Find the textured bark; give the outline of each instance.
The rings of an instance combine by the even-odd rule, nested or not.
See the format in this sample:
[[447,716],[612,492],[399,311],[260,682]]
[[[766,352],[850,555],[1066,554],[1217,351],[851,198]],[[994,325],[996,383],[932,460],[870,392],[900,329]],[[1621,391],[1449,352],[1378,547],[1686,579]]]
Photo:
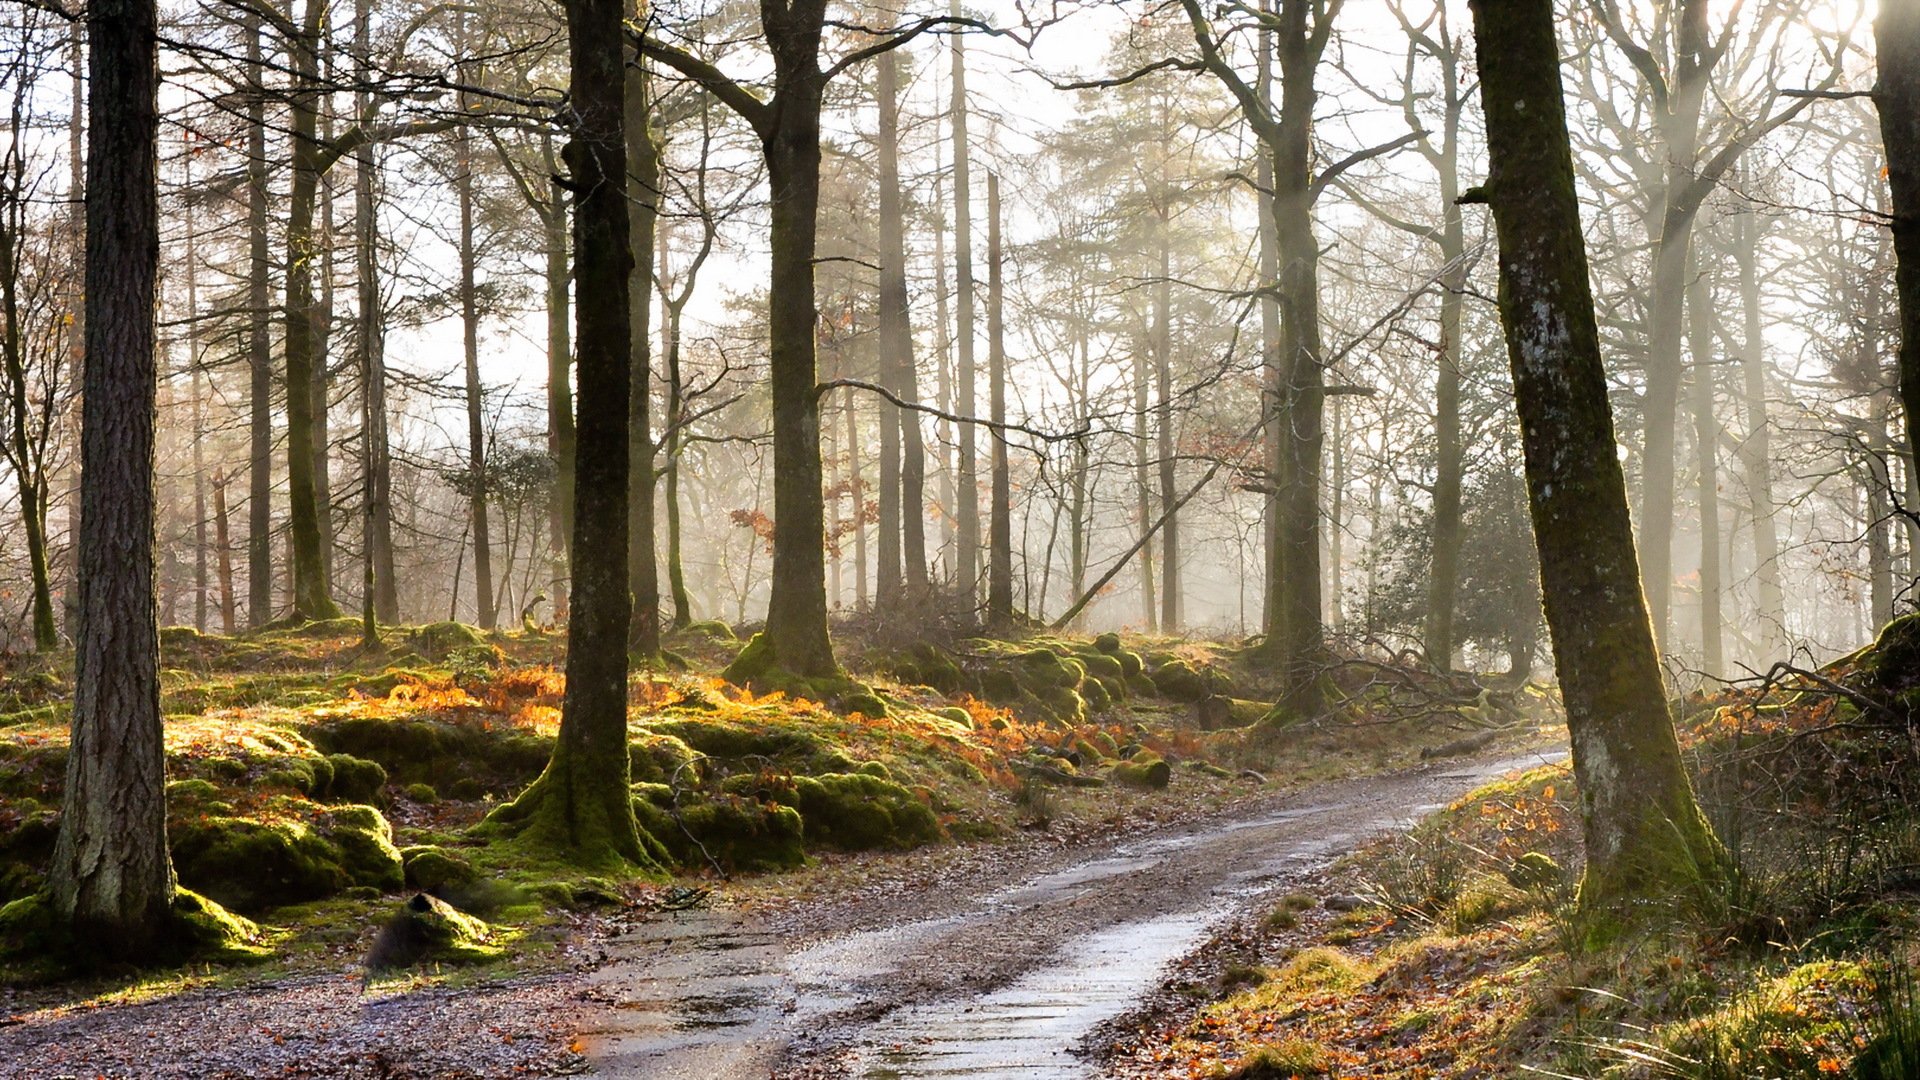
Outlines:
[[226,476],[221,469],[216,468],[212,477],[212,492],[218,579],[220,584],[220,607],[223,633],[232,634],[236,629],[236,603],[229,521],[226,494]]
[[[955,218],[954,226],[956,279],[955,288],[955,414],[966,417],[976,416],[977,398],[974,346],[974,287],[971,241],[970,157],[965,72],[964,35],[952,36],[952,90],[950,116],[954,153],[953,173]],[[958,452],[956,475],[957,498],[956,579],[970,597],[978,594],[980,539],[976,430],[970,422],[957,424]],[[960,15],[959,0],[951,0],[951,14]]]
[[[937,336],[936,405],[943,414],[954,414],[953,340],[946,255],[946,226],[939,174],[940,143],[935,142],[936,178],[932,202],[937,216],[934,233],[934,259]],[[954,446],[955,425],[943,416],[936,423],[935,433],[939,451],[940,549],[946,578],[951,581],[957,543],[956,518],[956,466],[948,448]]]
[[[1178,499],[1175,449],[1175,416],[1172,380],[1171,277],[1171,250],[1169,192],[1163,153],[1158,196],[1161,203],[1158,224],[1158,276],[1153,293],[1152,343],[1157,404],[1155,418],[1158,463],[1159,506],[1171,508]],[[1160,625],[1164,632],[1178,633],[1182,625],[1180,567],[1179,518],[1176,512],[1168,514],[1162,530],[1161,601]],[[1171,133],[1163,131],[1163,137],[1171,138]]]
[[1134,462],[1137,520],[1140,533],[1140,561],[1143,625],[1148,632],[1158,631],[1153,541],[1156,519],[1153,508],[1152,467],[1149,457],[1148,426],[1150,372],[1147,355],[1136,340],[1134,351],[1133,389],[1134,394],[1133,425]]
[[1910,472],[1920,472],[1920,374],[1920,0],[1882,0],[1875,26],[1879,84],[1874,92],[1887,157],[1891,215],[1890,221],[1896,264],[1895,282],[1900,332],[1898,351],[1899,383]]
[[204,447],[206,432],[203,402],[203,373],[200,357],[201,340],[198,295],[198,257],[195,219],[189,202],[185,222],[187,268],[186,273],[189,382],[190,391],[193,476],[194,626],[201,634],[207,631],[209,602],[209,563],[206,467]]
[[157,619],[154,600],[156,368],[154,324],[158,254],[156,10],[152,0],[94,0],[88,11],[91,38],[86,269],[86,351],[83,376],[82,509],[78,557],[80,620],[75,662],[75,696],[60,829],[48,878],[52,905],[86,947],[137,958],[162,948],[175,886],[166,834]]
[[272,400],[273,378],[270,329],[268,207],[268,189],[262,24],[258,15],[248,12],[243,19],[247,56],[248,206],[249,272],[247,289],[249,380],[249,442],[248,625],[258,629],[273,618],[272,502]]
[[623,0],[567,0],[574,130],[564,152],[576,198],[572,228],[580,287],[575,310],[579,399],[571,608],[562,717],[553,755],[541,777],[513,803],[496,812],[496,820],[534,843],[559,847],[567,856],[584,863],[653,863],[631,809],[626,702],[628,626],[632,606],[627,577],[627,530],[630,313],[627,294],[631,265],[626,177]]
[[[629,473],[628,579],[634,606],[629,631],[630,648],[641,657],[653,657],[660,652],[658,565],[655,546],[654,457],[651,427],[651,302],[654,291],[654,242],[657,225],[661,171],[659,152],[652,129],[653,113],[648,79],[642,63],[627,67],[625,85],[629,238],[632,266],[628,289],[631,346],[628,431]],[[632,16],[643,15],[644,6],[635,6]]]
[[320,90],[319,53],[325,13],[325,0],[309,0],[298,37],[288,43],[294,80],[289,102],[292,173],[288,196],[287,251],[284,315],[284,390],[286,406],[290,544],[292,561],[294,615],[309,619],[331,618],[341,614],[329,595],[320,522],[324,509],[319,505],[314,466],[318,450],[315,424],[314,379],[316,353],[314,271],[319,260],[321,240],[313,229],[323,155],[317,127]]
[[1670,896],[1675,888],[1720,875],[1725,856],[1694,800],[1680,757],[1639,577],[1600,350],[1565,119],[1552,0],[1476,0],[1472,7],[1491,165],[1483,197],[1492,206],[1500,248],[1500,303],[1522,432],[1531,513],[1540,560],[1544,603],[1568,719],[1588,852],[1581,901],[1591,905]]
[[1456,641],[1453,629],[1462,537],[1462,489],[1465,467],[1461,428],[1461,394],[1462,320],[1467,284],[1467,266],[1463,219],[1457,200],[1459,193],[1459,128],[1465,102],[1458,68],[1460,55],[1441,12],[1442,45],[1436,56],[1443,66],[1442,89],[1444,104],[1439,147],[1424,142],[1421,149],[1436,172],[1444,221],[1437,237],[1442,264],[1439,329],[1440,337],[1435,380],[1435,481],[1424,646],[1430,663],[1443,670],[1451,668]]
[[[1279,644],[1273,632],[1278,622],[1279,581],[1273,575],[1279,564],[1279,477],[1282,471],[1283,434],[1280,405],[1284,397],[1284,370],[1281,362],[1280,307],[1277,292],[1279,258],[1273,190],[1275,169],[1272,143],[1262,139],[1257,145],[1256,186],[1259,279],[1263,292],[1260,300],[1262,365],[1262,461],[1267,473],[1262,526],[1263,543],[1261,628],[1267,633],[1269,650]],[[1272,112],[1273,30],[1264,21],[1257,37],[1260,59],[1255,88],[1257,101],[1263,112]],[[1271,0],[1262,0],[1261,11],[1271,14]]]
[[992,432],[989,549],[990,563],[987,612],[990,627],[1009,628],[1013,623],[1011,512],[1011,492],[1007,442],[1003,425],[1006,420],[1007,362],[1004,341],[1004,283],[1000,189],[998,173],[987,174],[988,209],[988,318],[990,417],[994,426]]

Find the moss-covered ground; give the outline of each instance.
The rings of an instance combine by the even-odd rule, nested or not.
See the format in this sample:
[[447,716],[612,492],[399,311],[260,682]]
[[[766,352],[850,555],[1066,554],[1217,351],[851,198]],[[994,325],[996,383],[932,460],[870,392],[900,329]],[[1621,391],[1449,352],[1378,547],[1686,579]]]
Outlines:
[[[539,632],[486,633],[458,624],[385,628],[379,649],[363,647],[357,620],[337,620],[231,638],[172,627],[162,632],[170,840],[181,884],[259,925],[252,968],[199,967],[176,977],[207,982],[356,965],[375,979],[468,978],[509,965],[560,964],[569,935],[601,913],[668,903],[688,887],[737,886],[750,876],[807,874],[824,862],[938,844],[985,843],[1031,830],[1113,819],[1135,807],[1210,808],[1280,787],[1408,765],[1466,732],[1499,723],[1524,739],[1548,712],[1543,698],[1507,698],[1493,720],[1469,698],[1453,702],[1455,723],[1406,722],[1392,688],[1365,670],[1332,677],[1337,709],[1315,720],[1275,722],[1261,665],[1225,647],[1190,642],[1058,636],[881,646],[842,641],[848,676],[819,683],[733,685],[717,676],[747,645],[722,624],[701,624],[670,638],[668,663],[635,671],[629,689],[634,812],[677,878],[585,872],[477,829],[488,813],[538,777],[552,749],[564,692],[563,637]],[[71,665],[56,656],[0,669],[0,904],[31,897],[40,886],[57,827],[71,695]],[[46,958],[19,953],[0,962],[0,980],[44,982],[50,994],[78,992]],[[86,993],[159,986],[146,974],[90,987]]]
[[1920,623],[1892,627],[1876,645],[1815,673],[1783,675],[1771,683],[1685,699],[1681,734],[1702,803],[1734,856],[1733,880],[1624,914],[1588,912],[1577,903],[1580,849],[1577,794],[1566,766],[1540,767],[1485,786],[1401,835],[1349,857],[1315,895],[1289,898],[1249,931],[1241,956],[1192,1006],[1165,1014],[1159,1027],[1119,1044],[1119,1059],[1139,1074],[1231,1077],[1364,1076],[1405,1078],[1533,1075],[1579,1077],[1799,1078],[1920,1076],[1920,999],[1914,975],[1920,956],[1920,766],[1912,736],[1920,677],[1900,653],[1920,638]]

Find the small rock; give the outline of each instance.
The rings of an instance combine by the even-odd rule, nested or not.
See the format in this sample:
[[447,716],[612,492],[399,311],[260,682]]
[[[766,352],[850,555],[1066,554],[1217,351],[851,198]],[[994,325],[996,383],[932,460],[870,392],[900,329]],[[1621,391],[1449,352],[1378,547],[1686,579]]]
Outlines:
[[1350,894],[1339,894],[1327,897],[1323,901],[1323,906],[1328,910],[1338,912],[1346,912],[1355,910],[1368,905],[1368,901],[1362,897]]

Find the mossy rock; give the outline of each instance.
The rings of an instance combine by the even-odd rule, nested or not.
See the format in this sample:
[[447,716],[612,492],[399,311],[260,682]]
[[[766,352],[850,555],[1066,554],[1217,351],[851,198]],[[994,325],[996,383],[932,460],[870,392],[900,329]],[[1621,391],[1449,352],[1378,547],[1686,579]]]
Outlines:
[[1862,657],[1862,667],[1871,677],[1880,690],[1898,694],[1920,687],[1920,614],[1910,614],[1892,620],[1881,630],[1872,646]]
[[1089,678],[1082,683],[1078,691],[1089,711],[1098,712],[1108,709],[1112,705],[1113,700],[1105,684],[1099,679]]
[[858,714],[875,719],[883,719],[890,715],[890,709],[886,702],[876,694],[869,692],[853,692],[837,698],[838,711],[848,715]]
[[744,685],[767,674],[774,668],[775,657],[770,639],[763,632],[754,634],[722,673],[721,678],[736,685]]
[[733,644],[739,642],[737,636],[728,624],[719,620],[706,620],[693,622],[681,630],[682,634],[707,638],[717,643]]
[[860,763],[854,771],[861,775],[876,777],[885,780],[893,780],[892,770],[882,761],[870,760]]
[[294,820],[263,821],[233,816],[205,816],[169,823],[172,855],[181,883],[226,906],[243,912],[330,896],[356,884],[387,890],[404,884],[403,865],[384,818],[371,806],[344,806],[327,809],[310,821]]
[[1077,726],[1087,721],[1086,703],[1080,694],[1070,686],[1057,685],[1048,687],[1039,694],[1040,701],[1057,720],[1064,724]]
[[967,709],[955,706],[950,707],[943,707],[933,710],[934,715],[971,730],[975,727],[973,716]]
[[404,794],[409,800],[422,805],[434,805],[440,801],[440,796],[436,789],[430,784],[416,782],[407,786],[404,790]]
[[419,893],[410,898],[382,930],[369,954],[368,968],[377,971],[409,967],[428,961],[454,963],[482,963],[499,959],[505,951],[495,942],[493,929],[484,921],[430,895]]
[[1098,635],[1093,642],[1094,649],[1101,654],[1117,657],[1122,651],[1122,642],[1119,634],[1114,632],[1106,632]]
[[847,851],[883,849],[906,850],[939,840],[942,832],[934,812],[909,789],[889,779],[862,773],[841,773],[809,777],[793,777],[790,784],[772,785],[765,797],[798,810],[803,823],[807,843]]
[[1165,760],[1149,752],[1141,752],[1128,761],[1117,763],[1110,774],[1114,782],[1137,788],[1160,790],[1167,788],[1171,779],[1171,768]]
[[446,659],[457,650],[482,646],[485,642],[482,632],[476,627],[455,621],[444,621],[418,626],[407,634],[407,641],[412,650],[429,659],[437,661]]
[[1214,683],[1185,659],[1170,659],[1156,667],[1151,674],[1151,681],[1161,696],[1178,701],[1195,703],[1215,693]]
[[328,719],[305,729],[316,745],[333,753],[344,753],[381,764],[391,780],[402,784],[424,782],[444,790],[462,778],[474,778],[495,789],[523,786],[541,773],[552,754],[553,737],[512,727],[492,727],[446,721],[425,713],[400,717],[357,716]]
[[159,645],[163,651],[190,649],[200,644],[207,637],[192,626],[177,625],[160,627],[158,633]]
[[658,804],[652,796],[635,799],[635,812],[643,827],[663,844],[674,861],[690,868],[705,868],[710,858],[728,872],[769,872],[797,867],[805,863],[802,815],[790,806],[767,803],[733,794],[713,800],[682,801],[677,809],[670,810]]
[[642,729],[633,733],[629,742],[630,773],[632,780],[639,782],[666,782],[677,773],[681,773],[699,759],[700,754],[679,737],[655,730]]
[[1082,653],[1076,658],[1087,674],[1099,679],[1110,679],[1117,680],[1124,679],[1126,672],[1120,661],[1113,656],[1102,653]]
[[1023,689],[1018,678],[1014,672],[999,668],[990,668],[980,673],[979,682],[983,695],[990,701],[997,704],[1006,705],[1018,702],[1023,696]]
[[377,762],[342,753],[332,753],[323,760],[329,765],[331,780],[325,791],[327,797],[352,802],[369,802],[375,800],[386,786],[387,776],[385,768]]
[[1130,679],[1145,674],[1145,663],[1142,657],[1136,652],[1122,650],[1112,654],[1121,667],[1124,676]]
[[1078,658],[1064,657],[1049,648],[1036,648],[1020,655],[1021,681],[1040,696],[1043,689],[1055,687],[1077,687],[1085,676],[1087,669]]
[[837,754],[838,749],[825,739],[805,731],[781,727],[762,727],[703,717],[673,717],[651,722],[646,729],[657,735],[670,736],[692,751],[729,763],[777,763],[803,771]]
[[409,847],[402,850],[405,884],[409,887],[438,894],[470,885],[478,879],[478,873],[468,861],[437,846],[426,845]]
[[390,665],[378,674],[355,679],[348,688],[366,698],[382,698],[390,696],[399,685],[431,682],[434,677],[431,673],[410,666]]
[[[58,833],[59,813],[51,808],[40,808],[28,799],[28,807],[17,821],[10,825],[0,824],[0,903],[33,894],[44,885],[43,869],[49,864]],[[0,814],[0,822],[5,822],[10,815]]]
[[915,683],[928,686],[947,694],[957,693],[967,687],[969,683],[965,673],[946,652],[928,643],[920,643],[914,647],[912,665],[916,671]]

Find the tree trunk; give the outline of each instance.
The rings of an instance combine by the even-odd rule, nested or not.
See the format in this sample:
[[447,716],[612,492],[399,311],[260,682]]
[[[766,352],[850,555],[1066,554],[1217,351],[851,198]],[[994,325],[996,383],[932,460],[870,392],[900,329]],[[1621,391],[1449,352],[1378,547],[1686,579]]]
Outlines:
[[[692,623],[691,600],[684,574],[680,496],[680,461],[683,434],[681,428],[685,410],[681,360],[681,330],[685,301],[692,296],[691,280],[684,285],[679,297],[665,299],[665,341],[667,380],[665,498],[669,589],[674,610],[672,626],[682,629]],[[663,241],[661,255],[661,270],[665,270],[666,252]]]
[[1689,350],[1693,368],[1692,405],[1698,476],[1698,506],[1700,522],[1700,569],[1699,578],[1703,670],[1709,677],[1719,677],[1725,672],[1724,645],[1723,588],[1720,549],[1722,544],[1718,495],[1719,468],[1718,449],[1720,430],[1714,411],[1712,284],[1707,267],[1696,266],[1688,285]]
[[1150,633],[1158,630],[1154,555],[1151,534],[1157,522],[1153,511],[1152,476],[1147,430],[1149,403],[1149,359],[1137,339],[1134,343],[1134,383],[1133,438],[1135,453],[1135,480],[1138,524],[1141,532],[1140,554],[1143,626]]
[[[36,652],[55,651],[60,643],[53,603],[46,531],[47,488],[43,456],[34,451],[29,416],[32,405],[20,313],[21,253],[28,227],[28,198],[18,149],[25,132],[25,110],[17,101],[12,109],[8,135],[13,147],[14,167],[6,177],[5,219],[0,221],[0,318],[0,361],[4,367],[7,440],[6,456],[14,468],[22,531],[26,543],[31,579],[31,617]],[[26,93],[26,87],[15,87],[16,93]]]
[[849,386],[844,393],[843,414],[847,452],[848,481],[852,512],[851,518],[855,596],[855,609],[863,612],[868,609],[868,564],[866,538],[865,486],[861,456],[856,391]]
[[1785,647],[1785,601],[1779,561],[1780,550],[1772,489],[1770,431],[1767,406],[1765,345],[1762,330],[1762,303],[1758,278],[1759,214],[1750,211],[1736,216],[1736,241],[1733,254],[1739,271],[1743,321],[1741,370],[1746,432],[1738,450],[1751,514],[1759,610],[1761,660],[1769,659]]
[[268,191],[262,22],[258,15],[249,13],[243,19],[247,45],[248,202],[249,274],[247,291],[250,419],[249,492],[248,624],[257,629],[273,619],[273,582],[271,496],[273,484],[272,371],[269,286]]
[[[565,622],[568,612],[567,603],[574,494],[575,452],[576,443],[572,386],[572,344],[570,339],[568,226],[565,191],[556,183],[550,185],[548,209],[542,214],[547,306],[547,361],[548,445],[556,468],[549,513],[551,570],[555,623]],[[544,157],[551,163],[553,158],[550,137],[543,137]]]
[[[976,416],[977,400],[974,348],[974,286],[971,245],[971,199],[964,35],[952,36],[952,92],[950,114],[954,151],[953,175],[955,212],[956,308],[956,399],[952,411],[963,418]],[[979,585],[980,540],[976,433],[972,423],[961,422],[958,427],[956,578],[967,597],[976,597]],[[959,0],[951,0],[951,13],[960,15]]]
[[[361,376],[363,519],[363,589],[371,598],[371,613],[378,621],[391,624],[400,621],[392,532],[390,455],[388,442],[384,356],[384,322],[378,279],[377,167],[371,142],[355,149],[355,188],[357,367]],[[356,94],[356,115],[366,115],[371,107],[369,50],[372,0],[355,0],[356,77],[364,87]]]
[[[629,292],[631,354],[628,431],[629,459],[629,583],[634,603],[629,633],[630,648],[641,657],[655,657],[660,651],[658,566],[655,546],[654,457],[651,428],[651,316],[654,287],[654,239],[657,226],[661,170],[658,148],[652,130],[653,110],[643,61],[628,66],[625,82],[628,202],[630,207],[629,240],[632,262]],[[635,12],[644,18],[644,0],[632,0]]]
[[[936,141],[936,174],[933,204],[938,215],[934,232],[934,259],[937,333],[936,404],[942,413],[954,414],[953,332],[949,309],[949,290],[946,267],[944,204],[941,196],[938,165],[939,145]],[[955,425],[943,416],[935,423],[936,442],[940,449],[939,484],[941,535],[940,549],[946,564],[946,576],[951,580],[957,542],[956,523],[956,468],[948,448],[954,444]]]
[[197,241],[192,203],[187,202],[185,230],[189,384],[190,390],[193,479],[194,627],[200,633],[207,632],[209,601],[209,566],[205,444],[206,434],[203,401],[203,375],[200,353]]
[[[1174,432],[1175,420],[1171,368],[1171,250],[1169,197],[1164,158],[1161,154],[1160,213],[1158,223],[1158,275],[1153,294],[1153,316],[1152,345],[1154,356],[1157,401],[1156,418],[1160,506],[1172,507],[1178,498]],[[1177,633],[1182,625],[1180,569],[1179,520],[1177,513],[1169,514],[1162,531],[1161,629],[1166,633]]]
[[288,100],[293,174],[288,199],[286,296],[284,334],[290,543],[292,559],[294,616],[307,619],[333,618],[341,613],[330,597],[325,573],[314,467],[316,443],[313,391],[316,339],[313,276],[320,245],[314,227],[322,149],[317,130],[320,87],[318,61],[325,10],[324,0],[309,0],[298,38],[289,43],[295,85]]
[[152,0],[95,0],[90,8],[86,263],[86,354],[83,369],[82,508],[78,555],[80,620],[75,662],[75,697],[59,834],[48,875],[53,907],[85,948],[128,957],[147,956],[164,946],[175,883],[167,845],[157,623],[154,597],[156,370],[154,318],[158,256],[156,11]]
[[[1279,624],[1278,595],[1280,494],[1283,436],[1281,403],[1284,399],[1284,371],[1281,356],[1280,309],[1277,291],[1279,260],[1274,193],[1274,154],[1270,142],[1261,140],[1256,151],[1256,208],[1258,227],[1262,366],[1262,462],[1267,472],[1263,519],[1263,555],[1262,626],[1269,650],[1280,646],[1275,629]],[[1258,34],[1259,65],[1256,81],[1256,95],[1263,110],[1272,111],[1273,30],[1264,21]],[[1271,14],[1271,0],[1262,0],[1261,11]]]
[[226,477],[222,469],[216,468],[212,477],[212,490],[218,577],[220,586],[220,607],[222,622],[222,632],[231,635],[236,631],[236,601],[233,576],[229,522],[226,495]]
[[[879,222],[881,270],[880,279],[879,332],[885,385],[901,400],[911,404],[919,402],[908,294],[903,212],[898,156],[898,56],[890,51],[877,59],[879,111]],[[913,601],[924,600],[928,581],[925,544],[924,451],[918,414],[882,403],[882,518],[892,510],[899,524],[899,551],[891,556],[885,536],[889,531],[883,520],[882,573],[884,582],[890,556],[901,563],[898,584]],[[898,455],[897,495],[890,497],[889,465]]]
[[1440,337],[1435,380],[1435,479],[1424,646],[1429,663],[1442,671],[1451,670],[1456,642],[1453,628],[1462,538],[1462,487],[1465,468],[1461,429],[1461,396],[1462,320],[1467,282],[1466,248],[1461,210],[1456,203],[1459,192],[1458,165],[1459,122],[1462,108],[1455,53],[1446,54],[1444,145],[1429,156],[1436,169],[1444,218],[1438,239],[1443,269],[1440,281]]
[[[455,186],[459,216],[458,246],[468,464],[468,497],[474,558],[476,623],[489,631],[497,625],[494,597],[493,553],[489,509],[490,479],[487,460],[484,395],[478,364],[479,316],[476,277],[474,219],[472,134],[470,127],[463,123],[455,129]],[[469,51],[465,14],[458,17],[456,33],[463,55]],[[456,95],[458,112],[465,117],[473,105],[464,91]],[[462,64],[456,68],[463,82],[476,76]]]
[[1875,26],[1879,82],[1874,92],[1887,157],[1891,215],[1890,222],[1896,265],[1895,281],[1900,331],[1898,352],[1899,386],[1910,475],[1920,470],[1920,0],[1883,0]]
[[1011,628],[1013,622],[1011,514],[1011,491],[1007,441],[1005,436],[1007,365],[1004,343],[1004,296],[1000,191],[998,174],[990,172],[987,178],[988,204],[988,319],[990,406],[992,424],[990,529],[988,542],[990,562],[988,597],[988,624],[1001,630]]
[[540,778],[514,802],[495,812],[492,819],[539,847],[555,846],[581,864],[656,863],[633,815],[627,737],[628,624],[632,608],[627,569],[630,308],[627,293],[632,268],[627,191],[623,25],[624,0],[567,0],[573,131],[564,153],[576,199],[573,226],[579,290],[575,311],[579,395],[571,608],[562,717],[552,757]]
[[1491,169],[1483,196],[1494,212],[1500,251],[1500,304],[1514,382],[1545,606],[1568,718],[1588,858],[1580,899],[1589,905],[1671,896],[1675,889],[1719,877],[1725,856],[1694,800],[1679,752],[1636,564],[1624,480],[1618,459],[1592,301],[1566,124],[1551,0],[1476,0],[1473,10]]

